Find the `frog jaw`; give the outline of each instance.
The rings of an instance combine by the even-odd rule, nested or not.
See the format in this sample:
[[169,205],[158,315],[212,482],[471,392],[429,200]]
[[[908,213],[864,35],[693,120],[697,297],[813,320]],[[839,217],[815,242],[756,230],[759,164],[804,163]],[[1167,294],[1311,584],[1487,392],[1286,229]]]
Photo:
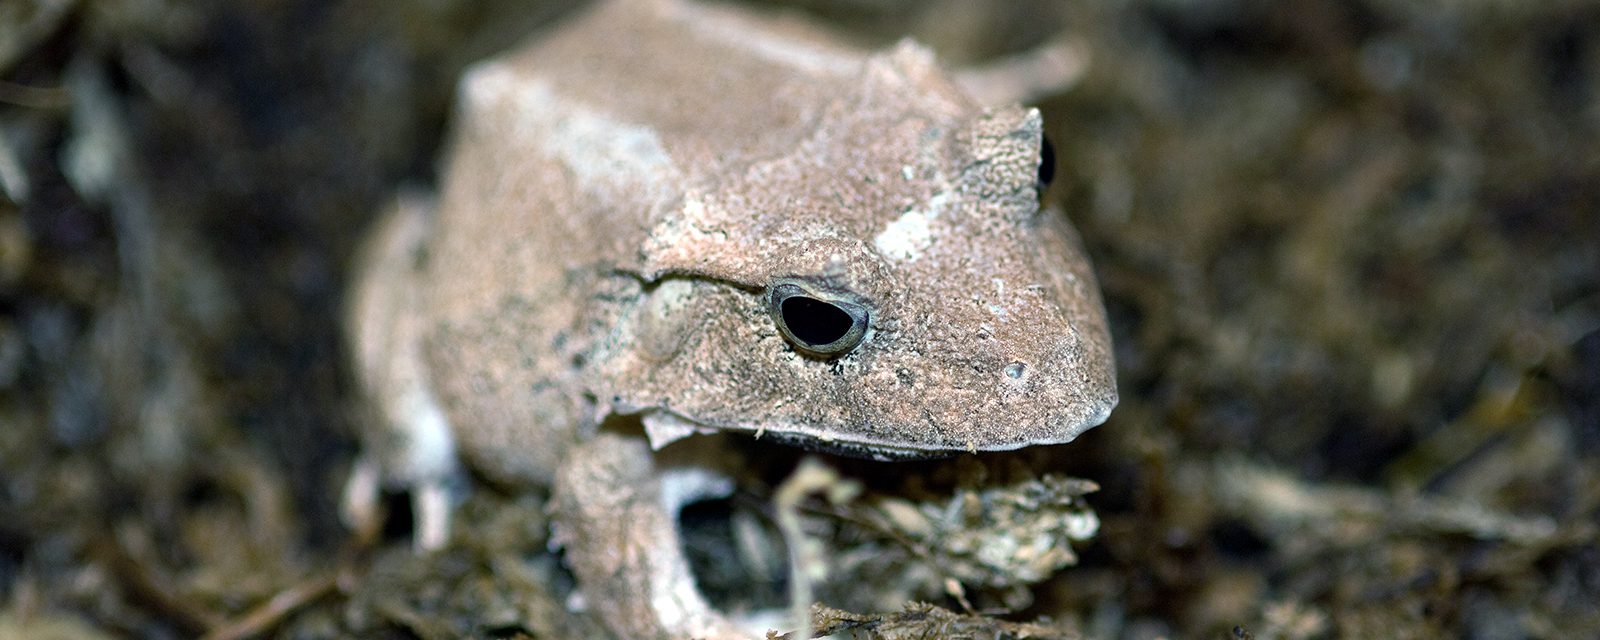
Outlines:
[[[643,411],[640,416],[651,448],[656,450],[693,435],[712,435],[717,433],[734,431],[751,433],[757,437],[770,439],[789,446],[858,458],[886,461],[935,459],[948,457],[964,452],[1012,450],[1036,445],[1061,444],[1070,440],[1046,442],[1020,442],[961,449],[929,449],[877,442],[848,440],[786,429],[716,426],[702,423],[666,409],[655,408]],[[1090,427],[1100,424],[1106,419],[1104,415]]]

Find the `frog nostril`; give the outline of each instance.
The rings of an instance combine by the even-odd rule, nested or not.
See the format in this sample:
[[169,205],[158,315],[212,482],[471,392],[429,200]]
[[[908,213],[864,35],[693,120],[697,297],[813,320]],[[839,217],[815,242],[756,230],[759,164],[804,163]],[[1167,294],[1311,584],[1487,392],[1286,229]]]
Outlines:
[[1021,362],[1013,362],[1004,367],[1003,372],[1009,378],[1015,380],[1020,380],[1027,374],[1027,368],[1025,364]]

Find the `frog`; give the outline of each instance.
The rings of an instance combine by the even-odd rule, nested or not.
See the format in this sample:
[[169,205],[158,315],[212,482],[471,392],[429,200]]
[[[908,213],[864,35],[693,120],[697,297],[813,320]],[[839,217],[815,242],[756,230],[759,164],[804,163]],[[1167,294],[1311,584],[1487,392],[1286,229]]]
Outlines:
[[619,637],[750,637],[699,595],[676,536],[675,515],[686,503],[728,493],[731,479],[708,465],[658,465],[655,456],[716,434],[883,461],[934,458],[1066,443],[1107,420],[1118,399],[1110,334],[1097,282],[1081,240],[1063,212],[1040,197],[1053,165],[1039,110],[978,99],[927,48],[908,39],[881,50],[861,49],[806,21],[686,0],[607,0],[581,10],[554,28],[464,73],[436,191],[403,193],[377,221],[354,258],[344,328],[362,412],[362,451],[344,491],[343,516],[357,529],[372,529],[383,489],[411,495],[419,551],[448,543],[451,506],[469,477],[550,491],[553,536],[590,608]]

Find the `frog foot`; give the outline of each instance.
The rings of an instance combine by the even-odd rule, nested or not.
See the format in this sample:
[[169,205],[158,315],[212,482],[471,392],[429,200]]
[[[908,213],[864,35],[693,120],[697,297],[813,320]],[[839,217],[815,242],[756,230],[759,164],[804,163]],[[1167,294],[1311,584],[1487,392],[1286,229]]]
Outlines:
[[[410,496],[414,521],[413,547],[420,553],[433,551],[444,547],[449,538],[451,512],[459,489],[449,476],[433,478],[425,478],[406,483],[404,489]],[[363,456],[356,463],[344,487],[340,505],[340,515],[344,524],[354,532],[357,540],[367,543],[376,539],[381,531],[384,519],[381,507],[384,478],[382,465],[371,457]]]

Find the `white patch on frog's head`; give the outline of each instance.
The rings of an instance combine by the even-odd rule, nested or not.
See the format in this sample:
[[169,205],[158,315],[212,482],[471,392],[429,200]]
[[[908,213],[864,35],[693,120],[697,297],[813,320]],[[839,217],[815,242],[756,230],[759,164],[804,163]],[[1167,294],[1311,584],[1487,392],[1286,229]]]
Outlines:
[[504,62],[487,62],[470,69],[462,85],[462,101],[468,111],[507,110],[515,115],[515,131],[508,134],[514,139],[532,141],[552,157],[560,159],[577,179],[578,183],[587,187],[621,187],[632,190],[641,190],[653,196],[667,197],[672,185],[681,184],[675,165],[660,139],[652,129],[609,116],[595,105],[574,105],[554,91],[548,82],[521,74]]
[[897,219],[888,223],[874,239],[874,245],[882,255],[892,260],[904,262],[914,260],[931,242],[931,232],[926,215],[922,211],[912,210],[906,212]]
[[915,261],[932,243],[933,237],[931,223],[939,217],[951,197],[949,192],[942,192],[931,197],[928,201],[926,210],[913,209],[905,212],[898,218],[888,223],[874,238],[874,245],[880,254],[893,261],[904,262]]

